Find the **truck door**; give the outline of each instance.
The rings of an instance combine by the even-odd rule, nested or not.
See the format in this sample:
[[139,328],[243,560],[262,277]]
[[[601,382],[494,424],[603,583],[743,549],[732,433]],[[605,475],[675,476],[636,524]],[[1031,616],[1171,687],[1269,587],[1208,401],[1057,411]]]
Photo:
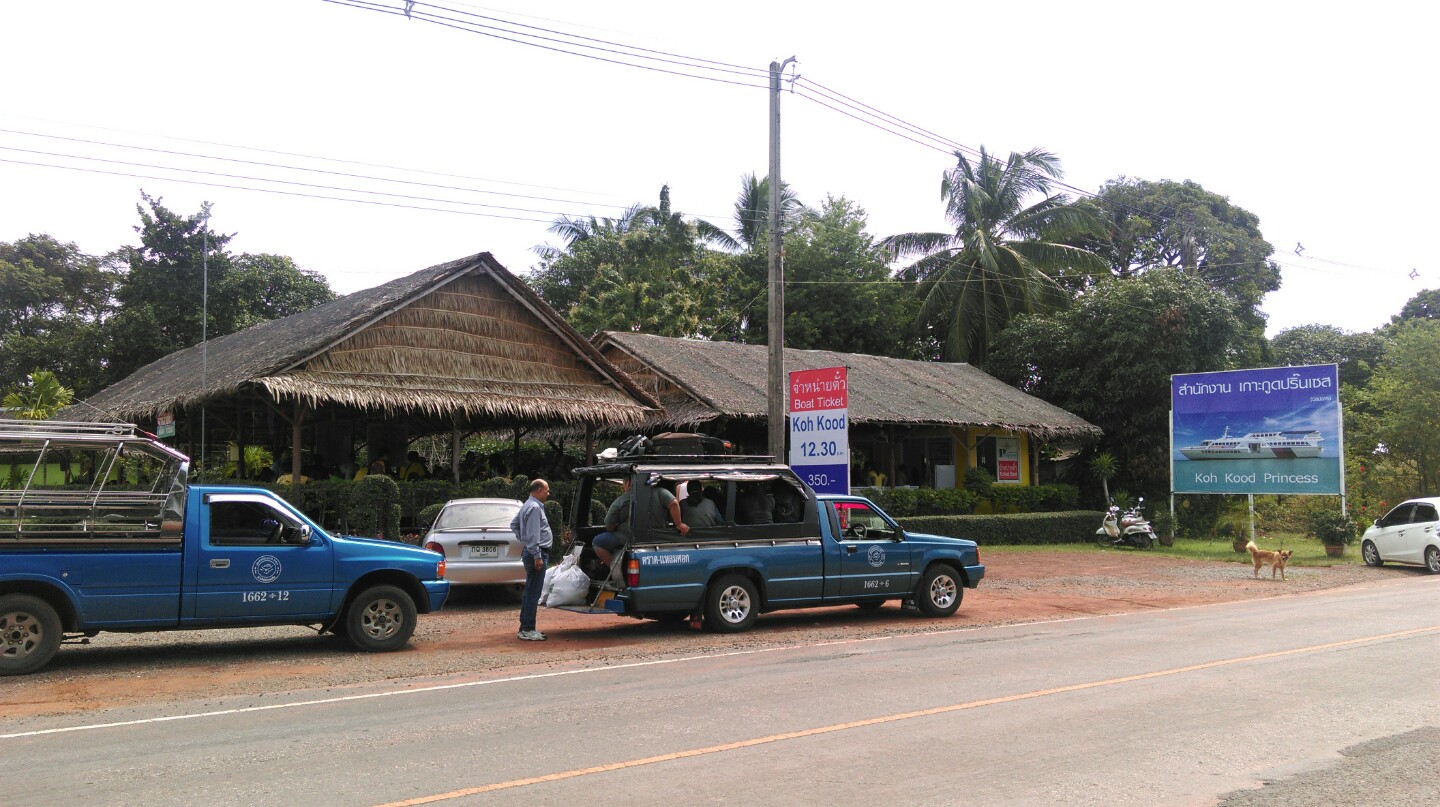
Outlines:
[[832,525],[840,547],[840,597],[890,599],[908,594],[914,586],[909,546],[904,542],[902,531],[871,505],[864,502],[839,501],[827,504]]
[[253,493],[208,493],[202,505],[194,617],[201,621],[273,621],[278,618],[323,617],[330,613],[334,575],[332,553],[327,541],[271,498]]

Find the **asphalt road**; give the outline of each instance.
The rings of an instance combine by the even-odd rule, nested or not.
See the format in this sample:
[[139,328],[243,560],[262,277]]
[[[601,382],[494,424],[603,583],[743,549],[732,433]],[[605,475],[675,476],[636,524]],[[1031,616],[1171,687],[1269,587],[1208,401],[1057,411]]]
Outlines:
[[1440,577],[1411,577],[1304,595],[1127,615],[937,632],[594,668],[551,666],[497,680],[479,675],[120,710],[0,723],[0,756],[7,770],[0,805],[110,804],[377,805],[416,799],[445,804],[1053,804],[1080,805],[1415,804],[1440,802],[1440,677]]

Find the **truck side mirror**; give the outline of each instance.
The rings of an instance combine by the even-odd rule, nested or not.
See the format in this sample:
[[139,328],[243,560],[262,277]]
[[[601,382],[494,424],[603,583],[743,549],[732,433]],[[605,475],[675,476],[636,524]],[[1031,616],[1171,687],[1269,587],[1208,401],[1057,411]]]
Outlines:
[[302,545],[309,543],[312,535],[312,528],[307,524],[302,524],[295,528],[290,537],[291,542]]

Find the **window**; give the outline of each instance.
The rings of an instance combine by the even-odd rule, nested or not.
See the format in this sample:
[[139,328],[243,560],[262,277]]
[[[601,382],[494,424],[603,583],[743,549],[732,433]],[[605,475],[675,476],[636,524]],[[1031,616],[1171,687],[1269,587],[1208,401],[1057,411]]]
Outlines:
[[1434,522],[1440,519],[1440,515],[1437,515],[1437,510],[1433,505],[1420,503],[1416,505],[1411,519],[1412,523],[1423,523]]
[[299,534],[299,526],[293,518],[263,503],[252,501],[215,501],[210,503],[210,541],[212,545],[246,546],[283,543]]
[[893,540],[897,535],[896,528],[879,513],[866,504],[851,502],[836,502],[835,507],[842,541],[886,541]]
[[465,502],[444,507],[433,528],[437,530],[477,527],[508,527],[521,505],[517,502]]

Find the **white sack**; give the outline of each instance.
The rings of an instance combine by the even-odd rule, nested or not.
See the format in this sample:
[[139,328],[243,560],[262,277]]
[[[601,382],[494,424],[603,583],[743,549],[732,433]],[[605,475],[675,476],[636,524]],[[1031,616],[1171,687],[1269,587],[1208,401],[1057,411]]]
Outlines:
[[[552,606],[578,604],[584,601],[589,585],[589,579],[577,564],[583,547],[577,546],[564,557],[558,566],[553,566],[546,570],[539,604],[547,607]],[[584,588],[580,591],[578,599],[571,600],[576,583],[575,574],[584,582]]]

